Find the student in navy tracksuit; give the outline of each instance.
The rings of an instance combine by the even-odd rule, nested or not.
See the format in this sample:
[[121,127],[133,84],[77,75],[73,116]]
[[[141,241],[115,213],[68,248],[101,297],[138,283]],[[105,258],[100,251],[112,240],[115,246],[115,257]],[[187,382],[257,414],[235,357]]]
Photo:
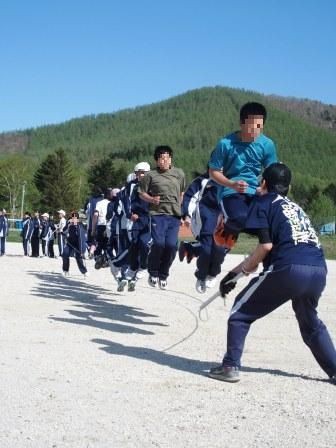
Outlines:
[[[221,268],[227,249],[216,244],[213,237],[213,232],[217,223],[218,217],[221,211],[217,201],[217,186],[215,182],[210,179],[208,172],[193,180],[184,193],[182,205],[182,216],[186,225],[190,222],[192,230],[198,242],[199,243],[193,243],[181,241],[179,249],[179,254],[181,262],[186,255],[188,262],[193,257],[197,257],[197,268],[195,275],[197,279],[196,284],[196,290],[201,293],[205,293],[207,288],[214,286],[216,276],[221,272]],[[193,222],[196,222],[195,229],[193,229]]]
[[147,269],[147,265],[149,249],[149,244],[151,237],[149,225],[149,203],[141,199],[138,193],[138,185],[139,181],[150,169],[150,165],[146,162],[140,162],[135,166],[134,170],[136,177],[126,188],[128,189],[127,202],[124,207],[126,215],[129,221],[129,231],[131,242],[128,252],[128,264],[129,266],[126,275],[128,282],[128,288],[131,292],[134,290],[137,279],[141,277],[143,271]]
[[96,242],[93,233],[92,235],[93,225],[93,218],[96,207],[97,202],[103,199],[104,195],[100,187],[94,187],[94,192],[90,198],[86,202],[84,206],[84,212],[87,218],[87,241],[89,248],[93,247],[93,250],[89,251],[92,258],[96,246]]
[[114,276],[118,283],[118,288],[116,289],[120,292],[123,291],[128,282],[128,279],[126,273],[129,267],[129,250],[131,246],[132,237],[131,232],[132,221],[127,217],[127,210],[129,210],[130,196],[134,185],[133,182],[136,177],[134,172],[127,176],[126,184],[117,194],[114,206],[113,226],[115,230],[116,256],[109,262],[112,275]]
[[0,256],[6,255],[5,254],[5,244],[9,229],[8,224],[8,220],[6,216],[6,212],[3,208],[1,211],[0,209]]
[[70,256],[75,257],[78,267],[81,273],[85,275],[88,272],[84,264],[83,260],[86,249],[86,234],[84,228],[82,224],[79,220],[79,215],[76,211],[71,214],[71,219],[67,223],[62,232],[66,235],[66,244],[63,250],[62,256],[63,260],[63,274],[67,277],[69,273],[70,261]]
[[[232,382],[239,381],[239,370],[246,336],[252,323],[268,314],[286,302],[290,300],[298,322],[302,338],[311,351],[317,362],[336,385],[336,351],[325,324],[318,318],[317,311],[318,302],[326,284],[327,269],[323,252],[316,233],[304,211],[295,203],[286,197],[291,178],[290,170],[284,164],[274,163],[264,170],[260,196],[253,201],[246,223],[246,228],[258,232],[259,244],[254,252],[242,263],[225,277],[231,277],[235,273],[242,272],[247,275],[255,270],[260,262],[264,262],[264,271],[257,277],[253,278],[247,286],[238,294],[233,305],[228,322],[227,350],[221,365],[210,370],[209,376],[216,379]],[[221,292],[223,296],[236,285],[224,278],[221,283]]]
[[41,230],[41,222],[39,214],[39,212],[35,212],[31,223],[32,227],[31,242],[31,257],[39,257],[40,238]]
[[118,251],[118,242],[116,233],[117,221],[116,212],[119,201],[118,194],[121,190],[118,188],[113,188],[112,191],[111,199],[108,205],[106,214],[107,226],[106,228],[108,237],[107,250],[107,257],[110,262],[116,255]]
[[25,214],[22,220],[22,227],[21,236],[23,241],[23,245],[24,255],[27,256],[29,255],[30,247],[30,241],[33,229],[32,224],[31,215],[29,212],[25,212]]

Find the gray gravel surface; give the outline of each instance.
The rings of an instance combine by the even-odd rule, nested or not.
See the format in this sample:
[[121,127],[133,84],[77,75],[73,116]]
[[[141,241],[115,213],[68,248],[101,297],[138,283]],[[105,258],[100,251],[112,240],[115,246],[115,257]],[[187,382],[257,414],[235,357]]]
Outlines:
[[[202,296],[195,292],[194,265],[174,261],[167,291],[150,288],[146,278],[139,281],[135,292],[117,293],[115,283],[108,269],[95,270],[93,261],[87,261],[90,277],[85,281],[77,269],[75,260],[71,260],[70,278],[61,277],[61,259],[23,257],[21,245],[13,243],[7,245],[7,255],[0,258],[1,287],[0,304],[1,322],[0,329],[1,357],[0,380],[0,448],[161,447],[336,447],[336,387],[330,384],[301,339],[291,307],[287,304],[253,326],[247,339],[241,381],[236,384],[223,383],[206,377],[205,372],[221,360],[224,350],[227,319],[234,291],[224,307],[222,299],[216,299],[202,315],[203,321],[198,318],[199,305],[214,292]],[[328,262],[329,272],[327,287],[320,302],[320,316],[327,325],[334,339],[336,335],[336,261]],[[243,257],[231,255],[224,263],[223,272],[237,264]],[[242,280],[236,291],[247,282]]]

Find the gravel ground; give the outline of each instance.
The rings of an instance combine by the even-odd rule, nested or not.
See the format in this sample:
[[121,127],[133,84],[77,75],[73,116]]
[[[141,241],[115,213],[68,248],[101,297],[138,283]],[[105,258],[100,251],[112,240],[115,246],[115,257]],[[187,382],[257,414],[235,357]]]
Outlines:
[[[92,261],[87,261],[90,277],[85,281],[77,269],[75,261],[71,259],[70,278],[62,278],[60,259],[22,257],[21,244],[7,244],[7,255],[0,258],[1,285],[0,308],[2,319],[0,329],[1,353],[0,386],[1,417],[0,422],[0,448],[155,447],[315,447],[336,447],[335,387],[329,383],[301,339],[291,307],[287,304],[252,327],[247,340],[240,383],[230,384],[209,379],[204,373],[221,360],[224,350],[227,317],[233,297],[228,298],[226,307],[219,298],[210,305],[202,320],[198,318],[199,305],[210,295],[201,296],[194,291],[193,264],[174,262],[167,292],[150,288],[145,278],[139,281],[135,292],[116,293],[116,285],[108,269],[95,270]],[[334,339],[336,335],[336,307],[335,303],[336,261],[330,261],[328,283],[320,303],[320,316],[327,325]],[[241,260],[241,256],[233,255],[228,257],[222,269],[227,271]]]

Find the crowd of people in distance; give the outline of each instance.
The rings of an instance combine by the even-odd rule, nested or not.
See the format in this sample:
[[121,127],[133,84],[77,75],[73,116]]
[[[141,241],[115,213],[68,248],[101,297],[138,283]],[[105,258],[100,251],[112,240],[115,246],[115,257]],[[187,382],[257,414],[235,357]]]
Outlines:
[[[72,212],[67,220],[65,210],[58,210],[59,218],[57,224],[48,213],[25,214],[22,224],[23,255],[40,256],[40,242],[42,256],[55,257],[54,244],[56,239],[64,276],[69,276],[70,258],[75,257],[80,273],[87,275],[86,258],[94,259],[95,269],[109,267],[117,283],[117,291],[135,291],[138,280],[147,273],[149,287],[167,290],[171,266],[177,253],[181,262],[196,259],[195,286],[197,292],[203,294],[214,286],[226,256],[237,242],[241,232],[255,236],[259,243],[253,253],[226,275],[219,284],[220,295],[224,296],[235,287],[239,276],[253,274],[261,263],[264,270],[252,279],[235,299],[228,322],[227,347],[222,363],[210,370],[209,377],[234,383],[240,380],[240,368],[245,339],[252,323],[270,313],[287,301],[291,300],[303,340],[332,382],[336,383],[336,351],[327,329],[317,315],[316,309],[326,282],[327,269],[323,251],[316,233],[303,209],[287,197],[291,179],[290,168],[278,162],[276,146],[262,131],[268,115],[265,108],[261,103],[249,102],[240,109],[240,129],[220,139],[211,154],[206,169],[187,186],[183,170],[173,165],[173,149],[165,144],[154,149],[154,169],[145,160],[137,163],[122,188],[110,188],[103,192],[97,185],[84,206],[85,225],[81,222],[78,212]],[[1,255],[5,254],[5,241],[8,230],[4,211],[0,212],[0,241]],[[182,241],[178,245],[178,232],[181,224],[190,227],[194,237],[194,241]]]

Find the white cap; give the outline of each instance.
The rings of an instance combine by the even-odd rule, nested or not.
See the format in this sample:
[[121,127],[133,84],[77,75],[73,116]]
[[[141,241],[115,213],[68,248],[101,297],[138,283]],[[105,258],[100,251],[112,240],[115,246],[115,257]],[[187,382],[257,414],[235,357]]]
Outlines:
[[113,188],[112,191],[112,196],[116,196],[120,191],[120,189],[118,188]]
[[49,218],[49,214],[48,213],[44,213],[40,216]]
[[141,171],[147,172],[150,171],[150,167],[149,163],[145,162],[141,162],[136,165],[135,164],[134,172]]
[[59,209],[57,213],[61,214],[65,216],[66,214],[66,213],[62,208],[60,211]]

